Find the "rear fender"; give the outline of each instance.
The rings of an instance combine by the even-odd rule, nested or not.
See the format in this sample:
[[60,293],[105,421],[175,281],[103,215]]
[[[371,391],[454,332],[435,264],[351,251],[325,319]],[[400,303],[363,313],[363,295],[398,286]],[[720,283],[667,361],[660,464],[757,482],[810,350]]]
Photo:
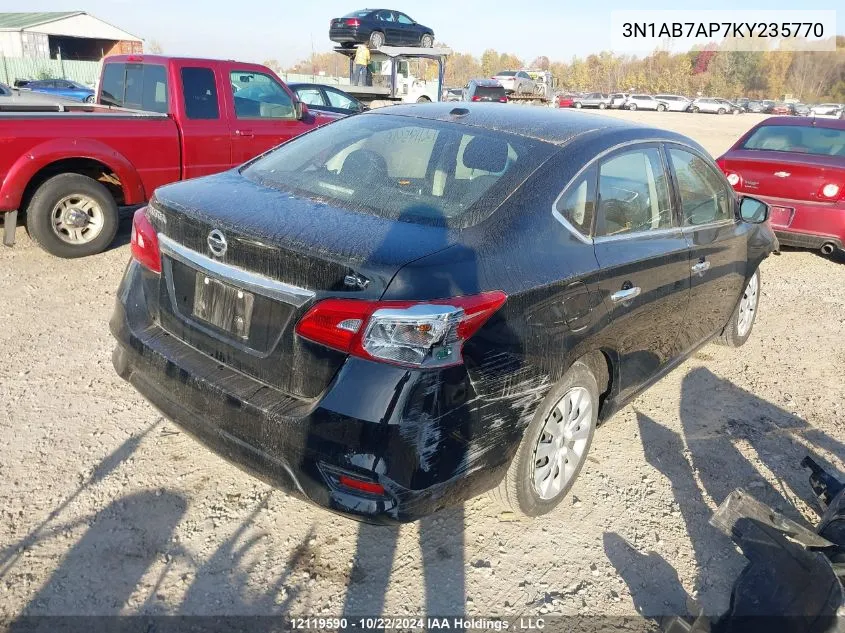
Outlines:
[[128,205],[141,203],[148,199],[143,184],[134,166],[127,158],[104,143],[95,139],[54,139],[38,144],[20,156],[8,171],[0,189],[0,210],[14,210],[20,207],[26,187],[41,170],[61,160],[76,159],[90,159],[102,163],[118,176],[124,196],[124,203]]

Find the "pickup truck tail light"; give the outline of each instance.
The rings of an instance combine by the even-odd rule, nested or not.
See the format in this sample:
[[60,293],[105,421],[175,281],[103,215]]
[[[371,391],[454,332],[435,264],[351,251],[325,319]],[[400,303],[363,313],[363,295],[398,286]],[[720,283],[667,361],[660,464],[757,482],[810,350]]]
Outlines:
[[463,363],[462,346],[506,301],[507,295],[499,290],[475,295],[421,302],[413,301],[366,301],[350,299],[325,299],[314,305],[296,325],[296,333],[303,338],[358,357],[409,367],[422,368],[444,367]]
[[503,96],[499,98],[499,102],[503,103],[507,103],[508,102],[508,98],[507,96]]
[[161,260],[159,244],[156,231],[146,215],[146,207],[136,210],[133,219],[131,237],[131,253],[133,258],[154,273],[161,273]]

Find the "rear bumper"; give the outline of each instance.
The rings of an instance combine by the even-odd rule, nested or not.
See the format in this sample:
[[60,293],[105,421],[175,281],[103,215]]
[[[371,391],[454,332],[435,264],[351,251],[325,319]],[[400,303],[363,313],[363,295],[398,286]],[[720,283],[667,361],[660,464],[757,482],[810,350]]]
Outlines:
[[845,202],[825,203],[817,203],[764,196],[759,196],[749,193],[775,207],[782,207],[790,211],[772,216],[771,225],[782,245],[816,249],[827,243],[832,243],[841,249],[845,243]]
[[[489,402],[476,394],[463,366],[424,373],[350,357],[321,397],[311,401],[293,398],[248,376],[232,370],[169,335],[148,318],[143,293],[140,265],[131,263],[122,284],[110,326],[118,344],[112,356],[115,370],[168,418],[212,450],[249,473],[282,490],[350,518],[375,523],[410,522],[445,507],[458,504],[498,484],[522,435],[516,408],[507,400]],[[339,485],[340,474],[383,485],[384,495],[367,494]],[[493,431],[490,419],[503,422]]]
[[357,43],[365,43],[368,39],[372,29],[344,27],[346,28],[336,28],[330,28],[329,36],[330,40],[340,43],[348,43],[352,42]]

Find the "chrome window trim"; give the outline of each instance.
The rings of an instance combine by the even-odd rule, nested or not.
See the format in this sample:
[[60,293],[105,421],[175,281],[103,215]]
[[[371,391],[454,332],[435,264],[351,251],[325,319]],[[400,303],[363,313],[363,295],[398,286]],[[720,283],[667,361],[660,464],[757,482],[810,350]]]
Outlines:
[[[691,150],[695,153],[700,153],[696,148],[684,142],[674,139],[647,138],[627,141],[618,144],[604,150],[583,166],[565,185],[551,206],[552,215],[558,221],[580,241],[586,244],[594,244],[603,237],[619,239],[623,236],[604,236],[600,237],[587,236],[582,233],[570,223],[557,210],[557,204],[573,183],[586,171],[592,166],[602,160],[609,154],[621,149],[634,145],[664,144],[671,143]],[[637,236],[657,232],[653,230],[626,233],[624,236]],[[670,229],[659,229],[656,231],[675,230],[680,230],[682,226],[677,226]],[[669,163],[664,163],[664,169],[669,176]],[[594,213],[594,221],[598,208],[598,204]],[[661,159],[664,159],[661,151]]]
[[202,272],[234,284],[247,290],[297,307],[301,307],[315,296],[315,292],[282,282],[227,264],[215,260],[180,244],[161,233],[157,233],[161,252],[166,255]]
[[659,237],[675,233],[681,237],[683,233],[680,227],[673,226],[661,229],[646,230],[629,232],[603,236],[597,236],[593,238],[593,243],[598,244],[607,242],[620,241],[637,237],[650,236],[655,236]]

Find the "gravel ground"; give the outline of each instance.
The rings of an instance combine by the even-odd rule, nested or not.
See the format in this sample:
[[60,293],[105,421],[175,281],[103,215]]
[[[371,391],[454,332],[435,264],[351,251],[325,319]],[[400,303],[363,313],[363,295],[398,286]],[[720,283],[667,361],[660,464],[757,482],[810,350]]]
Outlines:
[[[598,430],[586,470],[557,512],[529,522],[501,513],[485,498],[398,529],[362,526],[288,497],[247,476],[186,437],[115,375],[110,362],[112,343],[107,326],[117,285],[128,257],[126,226],[115,249],[84,260],[58,260],[35,248],[21,228],[14,249],[0,249],[0,345],[0,476],[5,483],[0,494],[0,618],[26,614],[341,614],[403,614],[536,615],[544,613],[634,615],[679,612],[690,594],[711,614],[726,609],[731,583],[745,562],[729,541],[707,523],[713,510],[735,486],[745,486],[755,497],[798,518],[814,518],[813,497],[799,461],[808,451],[843,470],[842,369],[845,364],[845,261],[832,261],[810,252],[788,251],[763,263],[760,314],[750,341],[738,351],[709,345]],[[652,122],[688,133],[717,155],[759,117],[612,112],[607,115]]]

